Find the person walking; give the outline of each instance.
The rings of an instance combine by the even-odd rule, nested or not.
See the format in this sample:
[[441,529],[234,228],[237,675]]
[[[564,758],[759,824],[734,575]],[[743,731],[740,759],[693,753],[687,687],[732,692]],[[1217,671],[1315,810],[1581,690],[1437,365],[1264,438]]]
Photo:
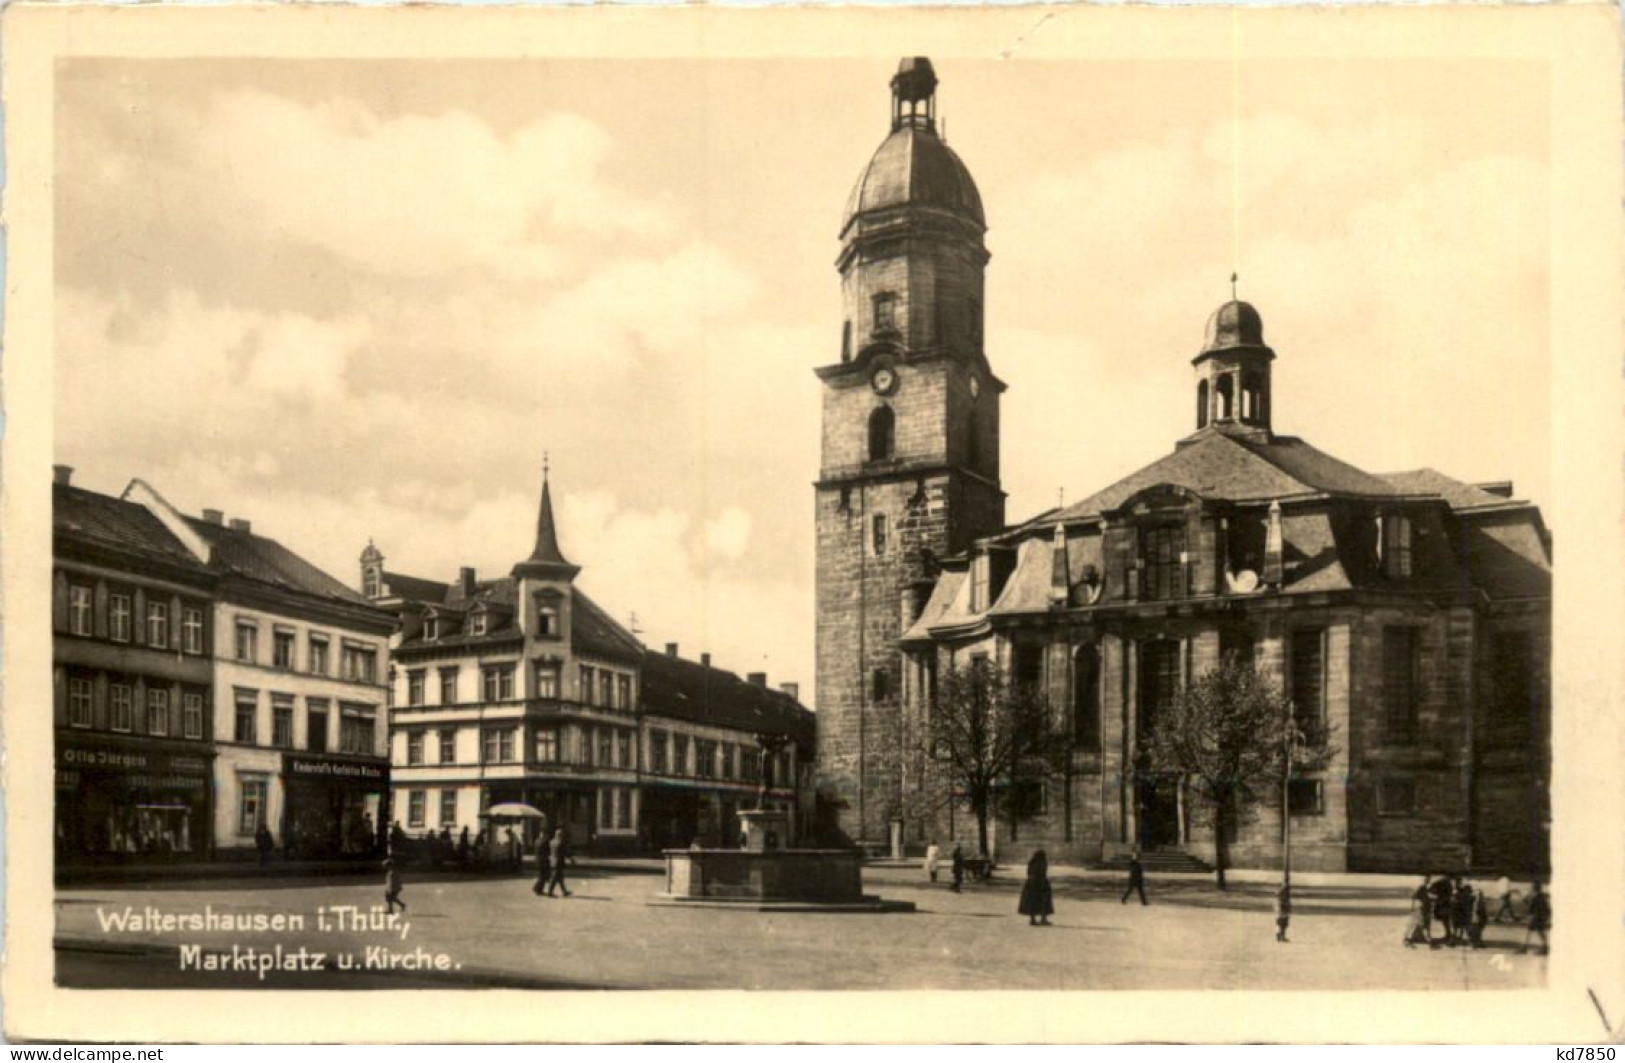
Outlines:
[[1498,924],[1505,922],[1516,924],[1518,919],[1513,907],[1516,895],[1509,877],[1504,874],[1495,883],[1495,896],[1498,902],[1497,908],[1492,919]]
[[1437,941],[1438,946],[1452,944],[1454,936],[1453,927],[1453,905],[1452,888],[1449,876],[1440,874],[1431,887],[1433,900],[1432,909],[1433,916],[1441,925],[1441,938]]
[[1521,952],[1528,953],[1531,936],[1538,934],[1540,938],[1542,955],[1549,953],[1549,943],[1547,933],[1551,922],[1552,914],[1549,896],[1543,890],[1540,882],[1533,881],[1528,903],[1528,921],[1525,940]]
[[398,865],[395,859],[387,858],[383,864],[385,871],[385,899],[389,914],[393,914],[397,904],[404,913],[407,908],[406,904],[401,898],[403,885]]
[[260,866],[266,866],[270,863],[272,852],[274,848],[274,839],[267,826],[262,822],[257,828],[255,835],[255,842],[258,853]]
[[1131,894],[1137,892],[1143,907],[1149,904],[1145,888],[1145,877],[1138,850],[1132,852],[1128,873],[1128,883],[1119,903],[1125,903]]
[[547,883],[546,891],[548,896],[554,896],[555,887],[566,897],[572,896],[565,883],[565,865],[568,854],[564,828],[560,827],[556,831],[549,845],[548,855],[551,865],[551,873]]
[[1489,921],[1488,910],[1488,903],[1484,889],[1478,889],[1474,895],[1474,904],[1470,926],[1470,935],[1472,947],[1476,949],[1482,949],[1484,931]]
[[1018,913],[1029,916],[1029,925],[1051,925],[1049,918],[1054,912],[1052,888],[1047,876],[1047,853],[1041,848],[1029,860],[1027,875],[1018,904]]
[[1431,943],[1431,907],[1430,876],[1424,875],[1421,883],[1411,895],[1411,903],[1405,929],[1404,946],[1410,949],[1419,943]]
[[961,891],[966,869],[963,848],[961,844],[955,844],[951,859],[952,891],[957,892]]
[[924,867],[929,877],[929,881],[933,883],[937,882],[941,854],[940,848],[934,838],[929,843],[925,852]]
[[1284,882],[1277,893],[1275,901],[1275,920],[1277,928],[1276,940],[1279,944],[1288,942],[1287,933],[1290,920],[1291,908],[1290,886]]
[[538,837],[535,847],[535,853],[537,868],[537,875],[533,888],[533,893],[540,896],[545,894],[551,877],[550,842],[547,836],[543,835]]
[[1476,895],[1470,883],[1466,882],[1462,876],[1457,876],[1453,890],[1453,919],[1457,946],[1467,946],[1471,945],[1471,932],[1476,904]]

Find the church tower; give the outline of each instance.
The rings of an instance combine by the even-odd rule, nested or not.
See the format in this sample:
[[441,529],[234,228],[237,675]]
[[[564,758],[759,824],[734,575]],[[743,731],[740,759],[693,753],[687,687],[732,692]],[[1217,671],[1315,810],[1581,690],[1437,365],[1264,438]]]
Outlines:
[[851,192],[841,231],[839,270],[844,298],[838,361],[815,370],[823,385],[821,470],[816,486],[817,679],[819,796],[835,810],[839,828],[852,840],[879,842],[887,837],[899,787],[898,730],[902,716],[902,657],[897,640],[923,607],[938,558],[958,553],[1003,526],[1004,494],[999,485],[999,398],[1004,386],[991,371],[983,346],[985,219],[979,193],[965,165],[940,137],[936,117],[936,77],[928,58],[905,58],[891,82],[891,128]]

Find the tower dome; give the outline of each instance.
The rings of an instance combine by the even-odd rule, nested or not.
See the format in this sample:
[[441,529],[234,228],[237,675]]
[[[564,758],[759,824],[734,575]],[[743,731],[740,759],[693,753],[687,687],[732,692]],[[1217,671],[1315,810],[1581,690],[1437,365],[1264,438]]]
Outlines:
[[1239,347],[1265,347],[1261,316],[1251,304],[1238,300],[1232,300],[1220,306],[1210,317],[1207,324],[1202,354]]
[[987,228],[980,195],[966,165],[940,138],[936,129],[934,96],[937,80],[928,58],[903,58],[891,83],[893,99],[892,130],[863,171],[849,197],[842,226],[843,234],[858,216],[901,207],[937,208],[970,220],[981,229]]

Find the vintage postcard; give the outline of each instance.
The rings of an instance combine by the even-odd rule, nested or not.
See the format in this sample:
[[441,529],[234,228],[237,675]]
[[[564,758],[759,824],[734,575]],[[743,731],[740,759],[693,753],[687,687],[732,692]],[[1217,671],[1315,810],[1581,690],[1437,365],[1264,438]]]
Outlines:
[[1014,1041],[1249,1040],[1605,1041],[1624,1023],[1618,38],[1608,6],[1532,8],[868,10],[43,9],[7,12],[8,265],[4,546],[9,1035],[78,1040]]

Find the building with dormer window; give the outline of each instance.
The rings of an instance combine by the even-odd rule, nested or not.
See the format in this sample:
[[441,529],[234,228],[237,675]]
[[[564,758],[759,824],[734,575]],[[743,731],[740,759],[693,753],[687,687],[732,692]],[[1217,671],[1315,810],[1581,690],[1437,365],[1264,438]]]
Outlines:
[[[920,729],[941,671],[983,657],[1017,683],[1042,688],[1075,737],[1067,770],[1031,794],[1007,795],[998,824],[1002,860],[1042,846],[1063,859],[1110,862],[1136,849],[1211,858],[1214,846],[1182,778],[1151,771],[1138,741],[1185,685],[1232,653],[1266,671],[1301,713],[1332,725],[1337,755],[1325,771],[1290,781],[1286,797],[1240,828],[1229,849],[1238,866],[1280,866],[1283,816],[1290,816],[1294,864],[1305,869],[1414,872],[1464,867],[1542,872],[1549,862],[1551,543],[1537,507],[1514,498],[1511,483],[1467,484],[1431,470],[1372,475],[1276,429],[1271,350],[1257,309],[1235,299],[1215,311],[1194,359],[1195,426],[1169,454],[1076,503],[1007,527],[999,487],[997,381],[981,342],[979,301],[969,319],[953,311],[981,293],[985,218],[967,168],[935,135],[934,74],[927,59],[907,59],[893,80],[893,127],[851,195],[838,265],[848,308],[840,362],[816,370],[824,385],[823,467],[817,486],[820,794],[831,828],[856,841],[885,846],[975,836],[969,816],[915,764],[933,814],[908,820],[887,744]],[[884,331],[860,319],[877,288],[899,294]]]
[[[490,806],[518,801],[544,813],[551,826],[565,826],[577,847],[611,851],[728,843],[737,837],[737,810],[754,807],[760,778],[756,734],[791,738],[769,799],[787,808],[812,789],[797,784],[810,764],[814,732],[810,714],[793,696],[709,665],[650,650],[574,583],[581,568],[566,559],[558,541],[549,483],[544,472],[534,549],[504,577],[481,580],[471,567],[449,584],[387,572],[382,555],[371,542],[361,556],[361,582],[400,618],[391,654],[391,728],[395,819],[410,837],[438,833],[482,835]],[[523,842],[533,846],[540,824],[526,819]]]

